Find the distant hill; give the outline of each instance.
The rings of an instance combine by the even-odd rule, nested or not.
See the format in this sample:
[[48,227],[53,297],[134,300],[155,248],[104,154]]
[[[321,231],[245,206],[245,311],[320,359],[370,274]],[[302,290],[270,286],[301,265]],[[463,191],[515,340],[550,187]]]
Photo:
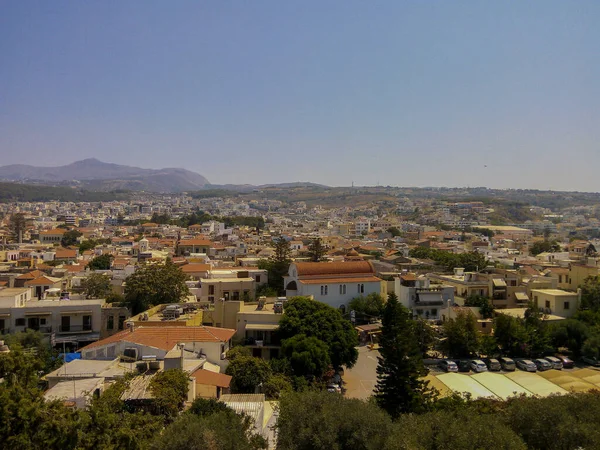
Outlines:
[[28,165],[9,165],[0,167],[0,180],[11,181],[22,181],[58,183],[73,182],[80,184],[87,189],[97,191],[132,190],[141,190],[157,192],[177,192],[201,189],[208,185],[208,180],[200,174],[180,168],[148,169],[102,162],[94,158],[90,158],[72,163],[64,166],[48,167],[40,167]]
[[34,202],[57,201],[84,202],[92,202],[122,200],[129,198],[129,193],[125,191],[99,192],[92,192],[77,188],[62,186],[32,185],[27,184],[0,182],[0,203],[19,202]]

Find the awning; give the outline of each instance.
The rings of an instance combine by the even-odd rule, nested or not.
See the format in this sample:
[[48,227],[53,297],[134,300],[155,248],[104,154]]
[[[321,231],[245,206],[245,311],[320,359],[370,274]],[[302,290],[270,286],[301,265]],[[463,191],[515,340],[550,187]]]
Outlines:
[[92,314],[92,311],[90,310],[72,310],[68,311],[61,311],[60,313],[61,315],[80,314]]
[[268,331],[272,331],[276,330],[279,326],[278,324],[255,324],[249,323],[251,324],[246,324],[246,330]]
[[502,279],[493,279],[493,285],[496,287],[507,287],[507,286],[506,282]]
[[515,292],[515,297],[517,300],[524,301],[529,301],[529,298],[526,293],[522,292]]
[[52,312],[25,312],[24,316],[45,316],[52,315]]

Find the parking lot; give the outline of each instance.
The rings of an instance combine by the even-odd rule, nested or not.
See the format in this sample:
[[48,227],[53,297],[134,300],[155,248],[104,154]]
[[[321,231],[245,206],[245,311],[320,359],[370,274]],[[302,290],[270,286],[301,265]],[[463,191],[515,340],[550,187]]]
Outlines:
[[[554,394],[565,394],[571,392],[583,392],[595,389],[600,389],[600,370],[594,368],[582,366],[571,369],[551,370],[532,373],[522,371],[518,369],[513,372],[485,372],[477,374],[473,373],[446,373],[434,366],[430,366],[430,372],[425,379],[444,396],[452,392],[469,393],[473,399],[485,397],[503,399],[522,394],[543,397]],[[359,347],[359,358],[354,368],[346,370],[344,377],[347,397],[365,399],[372,395],[377,379],[376,372],[378,351],[370,350],[366,347]]]

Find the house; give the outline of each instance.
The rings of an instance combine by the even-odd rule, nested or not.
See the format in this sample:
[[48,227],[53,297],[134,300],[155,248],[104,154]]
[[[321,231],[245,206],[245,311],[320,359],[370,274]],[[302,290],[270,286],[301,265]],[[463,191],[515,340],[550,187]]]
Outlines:
[[463,268],[455,268],[453,275],[431,274],[427,275],[430,280],[434,280],[453,287],[455,292],[455,296],[466,298],[473,296],[480,296],[489,297],[489,282],[487,277],[475,272],[465,272]]
[[193,239],[182,240],[178,242],[177,246],[176,256],[183,256],[198,253],[208,254],[210,249],[213,244],[210,240],[204,239],[195,238]]
[[191,374],[191,377],[195,379],[196,389],[196,397],[207,398],[220,398],[222,394],[229,394],[230,390],[230,385],[232,377],[222,373],[216,372],[202,368],[200,368]]
[[581,291],[577,292],[570,292],[557,289],[535,289],[531,291],[531,293],[534,302],[540,310],[547,314],[550,314],[565,318],[572,317],[577,311],[580,303]]
[[54,259],[58,261],[69,262],[75,262],[78,258],[78,250],[76,249],[71,249],[67,248],[65,249],[57,249],[55,253]]
[[365,296],[371,293],[382,294],[382,280],[375,276],[375,271],[373,265],[367,261],[353,261],[349,262],[295,262],[290,264],[288,275],[283,278],[287,297],[300,296],[312,296],[317,300],[336,308],[345,307],[352,298],[359,296]]
[[81,349],[82,359],[112,359],[116,357],[123,356],[134,361],[142,361],[146,359],[153,359],[164,362],[164,366],[166,370],[172,365],[180,365],[179,359],[188,360],[193,364],[195,360],[202,359],[220,367],[221,371],[225,370],[228,364],[226,354],[231,345],[231,340],[236,330],[230,329],[202,326],[192,327],[182,326],[160,327],[150,327],[142,326],[137,328],[133,327],[109,337],[91,344]]
[[432,320],[441,320],[440,311],[444,308],[454,305],[454,287],[448,285],[436,284],[432,284],[428,278],[424,277],[417,277],[413,274],[404,274],[394,279],[394,289],[398,297],[399,302],[411,311],[414,317],[422,318]]
[[56,244],[60,243],[65,234],[68,230],[61,228],[56,228],[54,229],[48,230],[40,232],[39,235],[40,242],[43,244]]
[[27,287],[32,288],[36,297],[41,300],[44,296],[45,292],[51,289],[56,289],[60,290],[62,286],[63,280],[60,278],[56,278],[45,275],[34,279],[26,281],[23,286]]
[[[104,315],[114,309],[106,305],[104,299],[75,300],[36,300],[31,298],[29,289],[18,288],[21,293],[15,291],[11,297],[2,297],[4,291],[0,291],[0,328],[4,329],[6,333],[16,333],[31,329],[50,336],[52,341],[53,345],[64,343],[74,347],[96,341],[101,337],[105,327],[103,319]],[[126,308],[117,308],[118,311],[127,311]]]

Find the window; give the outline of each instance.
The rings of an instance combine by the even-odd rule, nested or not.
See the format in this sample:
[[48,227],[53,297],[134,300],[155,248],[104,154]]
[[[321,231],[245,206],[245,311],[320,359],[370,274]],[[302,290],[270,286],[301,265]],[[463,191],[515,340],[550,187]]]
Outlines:
[[437,310],[436,308],[432,309],[431,310],[431,316],[437,316],[438,311]]
[[107,330],[113,330],[114,328],[114,316],[110,315],[112,316],[108,316],[107,321]]
[[215,293],[215,286],[213,285],[209,285],[208,288],[208,294],[210,295],[214,295]]
[[545,306],[546,308],[550,308],[550,301],[548,300],[545,301]]
[[239,300],[240,296],[240,295],[239,291],[233,291],[232,296],[232,300],[237,301]]
[[127,317],[120,315],[118,319],[118,328],[119,330],[123,330],[124,328],[124,323]]
[[558,279],[559,283],[562,283],[562,275],[559,274]]
[[40,318],[40,325],[46,325],[46,319],[44,318]]
[[84,331],[88,331],[92,329],[92,316],[90,315],[84,315],[83,318],[83,329]]
[[228,301],[230,298],[230,293],[228,291],[224,291],[223,294],[223,296],[224,300]]
[[327,295],[328,293],[328,286],[322,286],[320,287],[321,295]]
[[357,292],[360,294],[364,293],[364,284],[358,284],[357,287]]
[[482,328],[486,328],[487,324],[488,323],[482,322],[481,325]]
[[256,282],[259,283],[261,282],[261,277],[262,276],[258,275],[256,277]]
[[569,310],[570,308],[570,303],[569,301],[565,301],[564,304],[564,310]]
[[342,285],[343,290],[342,294],[345,295],[346,293],[346,285]]
[[15,325],[18,326],[25,326],[25,319],[23,318],[17,318],[15,322]]

